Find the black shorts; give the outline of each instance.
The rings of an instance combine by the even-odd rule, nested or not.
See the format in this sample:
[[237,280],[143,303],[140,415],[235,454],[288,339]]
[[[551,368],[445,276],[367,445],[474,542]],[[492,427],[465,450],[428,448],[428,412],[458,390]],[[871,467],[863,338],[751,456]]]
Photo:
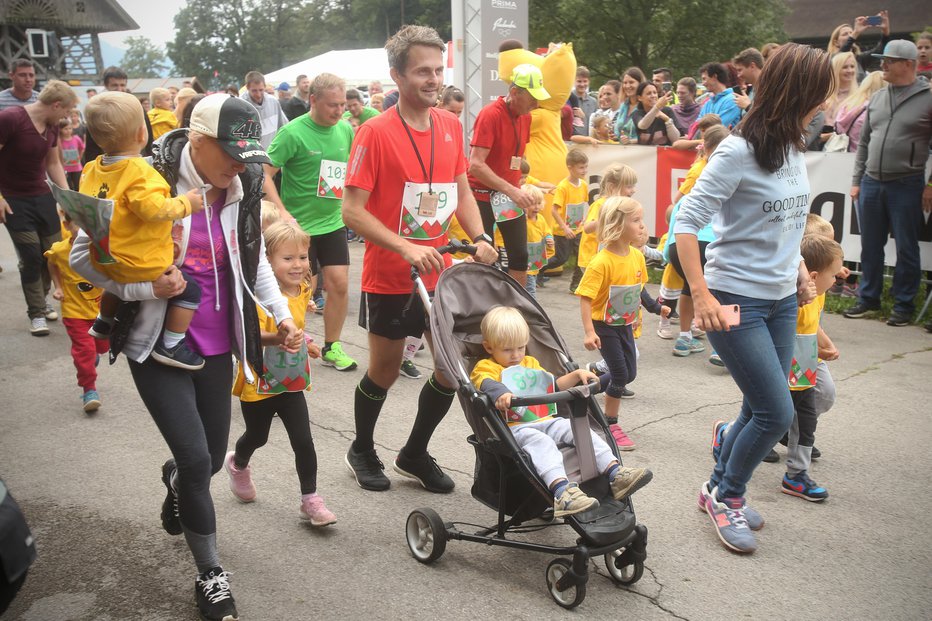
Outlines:
[[[688,281],[685,275],[677,250],[677,244],[672,244],[669,249],[670,263],[676,272],[683,280],[684,284],[682,288],[681,295],[692,297]],[[699,241],[698,244],[700,256],[700,264],[704,271],[706,260],[706,249],[710,242]]]
[[[393,340],[401,340],[409,336],[420,337],[425,331],[429,331],[428,316],[419,295],[403,294],[382,294],[362,292],[360,303],[359,325],[372,334]],[[410,307],[406,309],[410,300]]]
[[[350,261],[345,226],[323,235],[312,235],[310,244],[309,257],[312,266],[317,265],[321,267],[349,265]],[[318,271],[314,270],[315,276]]]

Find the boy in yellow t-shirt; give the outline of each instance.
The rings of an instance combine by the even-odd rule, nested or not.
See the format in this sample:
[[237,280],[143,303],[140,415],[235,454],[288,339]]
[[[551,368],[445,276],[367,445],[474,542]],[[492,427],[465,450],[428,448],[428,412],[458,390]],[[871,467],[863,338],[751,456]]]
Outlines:
[[525,211],[527,220],[528,266],[525,288],[536,299],[537,276],[540,270],[554,254],[554,238],[550,226],[541,213],[544,208],[545,200],[543,192],[533,185],[525,184],[520,188],[534,198],[534,204]]
[[824,501],[828,496],[827,490],[814,482],[808,475],[818,416],[816,408],[815,390],[818,361],[818,342],[819,322],[825,299],[825,294],[834,282],[835,275],[841,270],[844,256],[842,248],[835,240],[819,235],[805,235],[801,243],[800,251],[818,295],[812,303],[800,307],[798,313],[796,343],[788,379],[795,410],[794,421],[788,433],[786,472],[782,481],[782,492],[812,502]]
[[[126,283],[154,281],[173,264],[175,249],[171,233],[173,222],[203,210],[201,190],[193,189],[183,196],[172,198],[170,185],[139,155],[147,140],[142,106],[136,97],[123,92],[106,92],[92,98],[85,109],[86,126],[105,153],[85,166],[80,183],[80,193],[114,201],[108,239],[95,241],[91,255],[95,269],[117,282]],[[189,370],[202,368],[205,361],[186,346],[184,336],[200,300],[200,288],[186,275],[187,287],[181,294],[169,300],[164,333],[151,354],[153,359],[163,364]],[[89,333],[96,338],[109,338],[119,299],[110,292],[101,297],[100,312]],[[110,257],[101,256],[97,247],[106,247]]]
[[102,290],[89,283],[72,270],[69,264],[69,257],[77,232],[77,228],[67,215],[63,214],[63,229],[69,233],[66,238],[52,245],[46,253],[50,275],[54,284],[53,298],[61,302],[62,320],[72,344],[71,353],[77,373],[77,381],[83,392],[82,397],[84,412],[93,413],[100,408],[101,402],[96,386],[97,373],[96,369],[101,355],[108,352],[107,340],[95,339],[88,332],[96,316]]
[[[484,348],[491,356],[477,363],[469,376],[476,388],[488,395],[504,417],[519,446],[531,459],[534,468],[554,495],[554,517],[570,515],[598,507],[598,500],[588,496],[574,483],[567,478],[559,445],[573,445],[574,439],[569,419],[553,416],[554,408],[547,405],[511,408],[511,402],[519,386],[536,385],[540,390],[525,390],[521,394],[532,396],[569,388],[599,378],[588,371],[580,369],[554,379],[534,357],[525,355],[529,338],[529,328],[520,311],[512,307],[496,306],[485,315],[481,324]],[[648,469],[621,467],[610,448],[600,436],[590,432],[598,470],[608,477],[613,498],[622,500],[648,483],[653,475]]]
[[157,140],[161,136],[178,127],[178,120],[172,109],[171,93],[168,89],[162,88],[153,88],[149,95],[150,103],[150,109],[147,114],[152,128],[152,132],[153,140]]
[[[555,255],[543,269],[548,270],[562,266],[571,256],[576,257],[578,253],[582,224],[588,211],[589,205],[588,185],[586,180],[588,173],[588,156],[579,149],[572,149],[567,153],[566,162],[569,175],[556,186],[551,211],[554,223],[553,228],[555,239]],[[574,272],[569,292],[574,292],[582,273],[578,268]]]

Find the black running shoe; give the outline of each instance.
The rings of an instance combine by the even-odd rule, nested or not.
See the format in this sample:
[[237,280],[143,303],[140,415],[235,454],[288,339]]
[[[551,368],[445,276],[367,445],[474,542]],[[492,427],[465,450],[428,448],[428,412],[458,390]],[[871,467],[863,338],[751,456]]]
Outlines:
[[763,462],[770,463],[777,463],[780,459],[779,454],[772,448],[769,453],[763,458]]
[[218,566],[197,576],[195,584],[196,601],[201,619],[205,621],[238,621],[238,615],[230,588],[229,581],[230,574]]
[[88,330],[88,334],[97,339],[108,339],[112,331],[112,323],[109,323],[103,320],[98,316],[94,321],[91,328]]
[[811,459],[818,459],[822,456],[821,452],[817,447],[813,446],[812,448],[811,455]]
[[453,480],[441,470],[434,459],[426,451],[422,456],[415,458],[409,458],[402,449],[397,456],[393,465],[395,471],[404,476],[418,480],[426,490],[436,493],[448,493],[453,491],[455,484]]
[[900,327],[909,325],[911,322],[911,316],[912,315],[893,310],[890,314],[886,323],[890,326]]
[[623,388],[620,397],[626,399],[634,398],[635,397],[635,393],[629,389],[627,388]]
[[856,303],[855,305],[844,311],[843,315],[847,318],[863,318],[867,313],[880,310],[880,305],[872,305],[862,300]]
[[184,338],[174,347],[169,349],[165,345],[161,339],[151,353],[151,357],[155,360],[165,365],[192,371],[202,369],[205,363],[204,359],[187,347],[185,340]]
[[357,453],[351,445],[345,457],[345,463],[361,488],[372,491],[384,491],[389,489],[390,481],[384,474],[384,465],[378,457],[374,449]]
[[166,496],[163,502],[161,512],[161,519],[163,528],[169,535],[178,535],[182,533],[182,529],[179,515],[177,494],[173,488],[171,482],[172,476],[176,469],[176,465],[174,459],[169,459],[163,464],[162,473],[162,480],[167,490]]

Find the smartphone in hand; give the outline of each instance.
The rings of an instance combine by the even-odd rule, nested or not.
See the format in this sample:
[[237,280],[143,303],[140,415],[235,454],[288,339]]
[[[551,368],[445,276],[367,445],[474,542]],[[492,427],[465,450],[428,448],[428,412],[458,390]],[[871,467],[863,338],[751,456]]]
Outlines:
[[868,16],[866,19],[866,25],[876,27],[882,25],[882,16],[878,15]]
[[740,325],[740,305],[722,305],[722,310],[725,316],[726,326],[733,327]]

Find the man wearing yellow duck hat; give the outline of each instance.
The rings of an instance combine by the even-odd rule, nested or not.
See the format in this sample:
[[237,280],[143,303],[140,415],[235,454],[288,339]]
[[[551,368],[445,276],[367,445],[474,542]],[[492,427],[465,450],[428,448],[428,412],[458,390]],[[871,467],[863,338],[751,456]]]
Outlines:
[[[563,140],[560,125],[561,111],[574,87],[577,63],[571,43],[551,43],[546,55],[542,56],[525,49],[512,49],[499,54],[499,72],[501,76],[511,76],[515,68],[528,63],[539,68],[550,97],[538,101],[536,109],[531,112],[530,139],[526,147],[524,156],[530,165],[531,173],[538,180],[556,185],[567,176],[566,160],[567,146]],[[545,207],[542,214],[551,226],[553,226],[551,211],[552,194],[547,194]]]
[[480,111],[474,123],[468,173],[468,181],[478,205],[489,244],[496,224],[501,233],[508,259],[509,274],[523,286],[526,280],[528,259],[527,238],[527,223],[524,211],[535,202],[528,193],[520,189],[521,165],[530,136],[531,112],[537,108],[539,101],[549,99],[550,95],[543,85],[543,76],[540,68],[533,64],[517,64],[509,73],[509,90],[506,97],[500,97]]

